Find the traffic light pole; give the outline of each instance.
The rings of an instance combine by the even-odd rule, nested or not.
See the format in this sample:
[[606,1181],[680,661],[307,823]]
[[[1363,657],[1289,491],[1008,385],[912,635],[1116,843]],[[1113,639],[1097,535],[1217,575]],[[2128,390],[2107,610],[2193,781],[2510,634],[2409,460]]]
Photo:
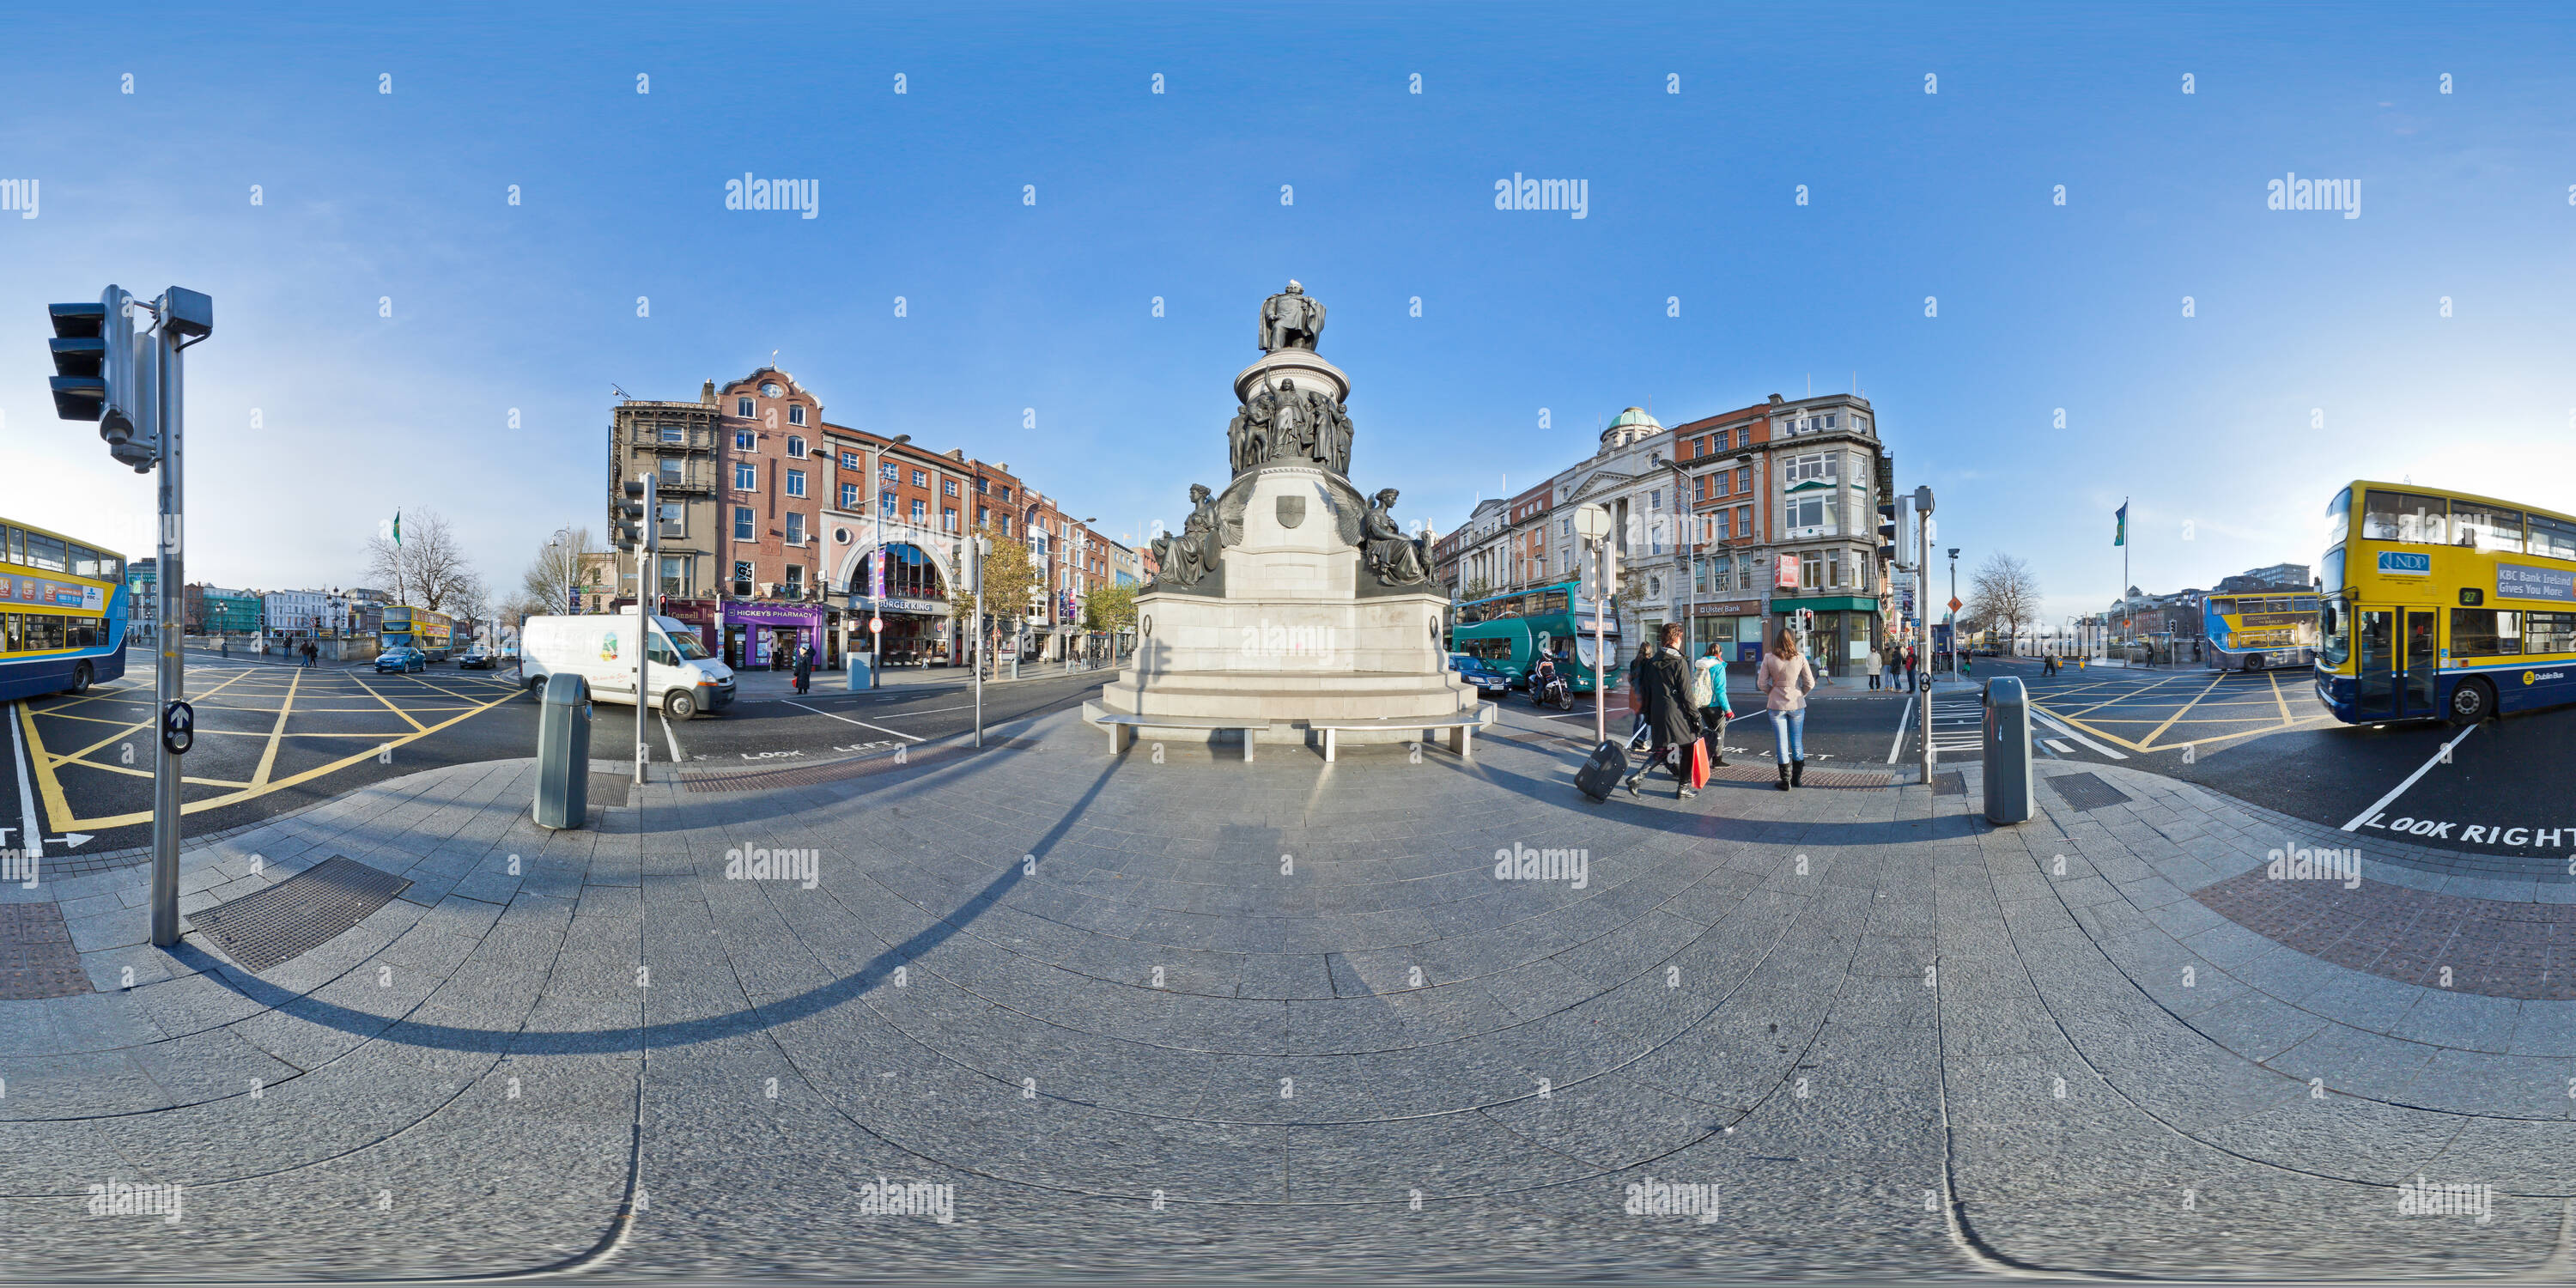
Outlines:
[[[160,453],[157,485],[156,610],[159,621],[156,672],[157,710],[166,713],[186,697],[181,630],[183,571],[184,476],[183,472],[184,362],[166,325],[156,325],[137,355],[148,359],[149,413],[156,423]],[[150,886],[152,943],[160,948],[175,945],[181,938],[178,909],[179,853],[182,833],[181,760],[164,737],[155,743],[153,858]]]
[[637,598],[639,625],[637,644],[636,714],[634,782],[640,785],[646,781],[646,768],[649,752],[647,725],[651,695],[648,685],[649,643],[653,633],[653,600],[651,576],[658,556],[658,523],[656,475],[648,471],[642,475],[643,537],[638,567]]
[[979,637],[978,656],[973,660],[974,706],[974,746],[980,749],[983,744],[983,716],[982,693],[985,658],[979,654],[990,645],[979,642],[990,638],[990,632],[985,628],[983,605],[983,557],[987,540],[979,534],[969,539],[969,549],[972,560],[971,579],[974,591],[974,629]]
[[[1930,645],[1928,603],[1928,554],[1930,547],[1929,519],[1933,500],[1930,488],[1918,487],[1916,495],[1918,550],[1916,582],[1917,619],[1922,635],[1917,661],[1930,662],[1927,653]],[[1920,769],[1922,786],[1932,786],[1935,760],[1932,727],[1932,670],[1927,666],[1920,670],[1919,701]]]

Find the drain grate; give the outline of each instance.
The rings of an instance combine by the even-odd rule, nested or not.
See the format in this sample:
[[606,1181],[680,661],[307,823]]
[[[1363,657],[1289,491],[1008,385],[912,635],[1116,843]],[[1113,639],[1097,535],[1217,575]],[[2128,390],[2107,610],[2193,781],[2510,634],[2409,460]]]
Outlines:
[[633,783],[630,775],[593,773],[589,776],[586,792],[586,805],[609,808],[625,808],[628,804]]
[[93,992],[58,905],[50,902],[0,904],[0,1000],[32,1000]]
[[189,922],[246,970],[261,972],[286,963],[350,929],[406,889],[410,881],[336,855],[311,869],[272,887],[193,915]]
[[1965,796],[1967,792],[1964,775],[1960,772],[1935,773],[1934,780],[1935,796]]
[[2103,781],[2095,773],[2079,772],[2049,776],[2045,780],[2054,792],[2071,807],[2080,812],[2129,801],[2130,797]]

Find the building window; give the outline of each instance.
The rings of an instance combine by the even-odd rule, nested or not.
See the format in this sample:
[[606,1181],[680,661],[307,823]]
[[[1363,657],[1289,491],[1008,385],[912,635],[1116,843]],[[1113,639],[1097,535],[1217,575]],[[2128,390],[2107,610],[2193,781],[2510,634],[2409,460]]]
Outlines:
[[734,484],[735,491],[757,491],[757,467],[749,463],[738,463],[735,469]]
[[1752,470],[1750,466],[1739,467],[1735,472],[1735,481],[1734,492],[1739,493],[1748,493],[1751,489],[1751,476]]
[[805,471],[792,469],[785,472],[785,494],[791,497],[802,497],[806,495],[805,484]]
[[801,459],[807,455],[805,438],[794,434],[787,437],[787,453],[790,457]]
[[685,556],[666,556],[661,559],[660,593],[669,596],[683,596],[687,595],[686,560]]
[[678,486],[682,480],[682,463],[678,458],[661,458],[659,465],[659,482],[665,487]]
[[943,527],[950,532],[956,532],[959,527],[959,511],[954,507],[943,508]]
[[1751,506],[1739,506],[1737,510],[1737,528],[1739,539],[1746,540],[1753,540],[1756,534],[1754,525],[1752,521],[1753,511]]
[[657,505],[660,515],[661,535],[665,537],[685,537],[684,507],[678,503],[661,503]]
[[733,566],[733,584],[732,593],[739,597],[748,597],[753,595],[753,565],[746,561],[738,561]]
[[895,515],[897,506],[895,493],[891,489],[881,490],[878,500],[878,507],[881,515],[890,518]]
[[880,476],[883,481],[889,483],[900,482],[900,468],[896,463],[880,458]]
[[756,452],[757,435],[752,431],[737,431],[734,436],[734,449],[739,452]]
[[910,504],[910,518],[913,523],[920,524],[926,520],[926,502],[920,499],[913,499]]
[[1830,550],[1824,553],[1824,572],[1825,580],[1823,584],[1829,587],[1839,587],[1843,585],[1843,577],[1841,552],[1837,550]]
[[800,513],[790,512],[785,517],[785,528],[786,540],[789,545],[802,545],[805,541],[805,516]]
[[1808,552],[1799,556],[1800,579],[1799,584],[1801,588],[1812,589],[1821,587],[1824,568],[1822,554],[1814,552]]
[[1812,493],[1787,499],[1784,508],[1784,526],[1792,531],[1802,528],[1821,528],[1826,520],[1826,499],[1821,495]]
[[1012,489],[1008,485],[1004,485],[998,488],[998,499],[1007,502],[1011,500]]
[[755,539],[754,524],[754,511],[749,507],[738,506],[734,508],[733,531],[733,539],[739,541],[750,541]]
[[854,483],[842,483],[839,490],[839,507],[846,510],[856,510],[861,503],[859,486]]
[[1005,514],[1000,517],[999,522],[1000,533],[1007,538],[1011,533],[1012,516]]
[[747,396],[737,398],[737,417],[750,418],[756,415],[754,400]]
[[1714,516],[1714,535],[1716,540],[1723,541],[1730,540],[1732,536],[1731,511],[1719,511]]
[[684,432],[681,426],[670,424],[659,425],[659,440],[664,443],[684,443]]
[[845,470],[856,471],[863,468],[860,456],[856,453],[844,451],[840,455],[840,466]]
[[942,482],[943,493],[946,497],[955,498],[960,495],[959,482],[953,478],[944,478]]
[[789,414],[788,419],[791,424],[802,425],[806,424],[805,408],[801,405],[791,405],[788,410]]
[[784,593],[789,597],[802,597],[804,584],[804,570],[802,566],[790,565],[785,570],[786,579]]
[[928,478],[926,472],[922,470],[916,469],[911,472],[911,484],[917,488],[926,488],[928,484]]
[[977,522],[980,527],[990,523],[990,513],[988,507],[980,505],[976,508]]
[[975,480],[975,489],[979,496],[984,495],[989,495],[989,480],[979,477]]
[[1837,478],[1840,453],[1818,453],[1790,458],[1787,463],[1786,482],[1792,484],[1807,480],[1832,481]]

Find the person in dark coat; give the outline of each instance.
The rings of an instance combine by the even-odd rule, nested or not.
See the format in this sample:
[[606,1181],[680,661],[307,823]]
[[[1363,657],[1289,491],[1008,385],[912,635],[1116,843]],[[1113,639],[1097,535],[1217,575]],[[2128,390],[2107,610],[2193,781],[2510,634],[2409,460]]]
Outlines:
[[1704,724],[1692,700],[1692,674],[1681,652],[1684,629],[1678,622],[1664,626],[1659,647],[1631,668],[1645,703],[1644,715],[1652,739],[1647,759],[1623,784],[1632,796],[1638,794],[1643,775],[1660,765],[1672,771],[1677,781],[1676,799],[1688,799],[1696,794],[1689,781],[1687,762],[1675,758],[1703,735]]
[[798,648],[795,657],[795,681],[796,691],[800,696],[809,692],[811,671],[813,663],[813,653],[810,644]]

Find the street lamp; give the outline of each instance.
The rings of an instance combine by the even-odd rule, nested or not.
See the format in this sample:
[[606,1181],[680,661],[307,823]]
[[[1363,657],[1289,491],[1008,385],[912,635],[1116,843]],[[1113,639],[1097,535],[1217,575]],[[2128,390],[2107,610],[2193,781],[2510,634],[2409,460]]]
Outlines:
[[[1684,607],[1682,618],[1686,633],[1685,658],[1697,646],[1694,614],[1696,609],[1695,588],[1692,578],[1697,544],[1690,538],[1686,517],[1684,531],[1677,534],[1675,559]],[[1650,455],[1650,461],[1673,472],[1675,479],[1674,511],[1687,515],[1689,472],[1685,466],[1654,453]]]
[[[1953,678],[1958,678],[1961,647],[1955,609],[1949,609],[1948,622],[1951,632],[1950,640]],[[1947,548],[1947,555],[1950,566],[1950,599],[1956,601],[1956,563],[1961,548]]]

